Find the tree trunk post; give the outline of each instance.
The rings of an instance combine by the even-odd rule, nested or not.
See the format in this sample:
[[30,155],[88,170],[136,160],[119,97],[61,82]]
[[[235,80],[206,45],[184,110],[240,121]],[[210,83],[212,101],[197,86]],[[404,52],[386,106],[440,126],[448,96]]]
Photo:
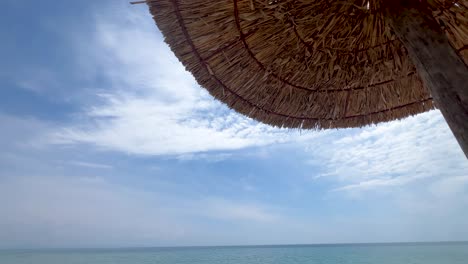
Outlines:
[[418,73],[421,78],[424,85],[430,92],[437,107],[439,108],[467,158],[468,158],[468,67],[450,44],[446,35],[441,27],[436,21],[429,10],[424,3],[426,0],[386,0],[386,16],[395,33],[406,48],[409,56],[414,64]]

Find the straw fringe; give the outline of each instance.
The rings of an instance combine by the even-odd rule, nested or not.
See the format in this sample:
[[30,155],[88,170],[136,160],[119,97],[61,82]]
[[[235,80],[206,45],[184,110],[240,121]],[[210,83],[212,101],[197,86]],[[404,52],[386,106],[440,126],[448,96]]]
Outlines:
[[[350,0],[346,1],[292,0],[267,1],[259,0],[159,0],[147,3],[159,29],[163,32],[166,41],[179,59],[194,76],[200,85],[206,88],[212,95],[240,113],[273,126],[309,129],[356,127],[399,119],[435,108],[431,96],[423,86],[404,48],[390,30],[380,12],[381,0]],[[452,1],[433,0],[431,7],[435,17],[444,28],[451,43],[468,63],[468,22],[468,0]]]

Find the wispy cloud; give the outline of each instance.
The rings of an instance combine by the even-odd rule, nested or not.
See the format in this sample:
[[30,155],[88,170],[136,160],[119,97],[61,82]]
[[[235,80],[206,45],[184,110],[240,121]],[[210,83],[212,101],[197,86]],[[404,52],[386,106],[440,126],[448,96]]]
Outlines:
[[176,157],[179,161],[199,161],[201,160],[206,161],[212,163],[220,162],[225,160],[228,159],[233,156],[232,153],[189,153],[187,154],[183,154]]
[[385,178],[373,179],[360,182],[353,184],[348,185],[334,189],[334,191],[348,191],[371,190],[376,189],[382,187],[392,187],[404,185],[425,177],[416,177],[409,175],[404,176],[390,177]]
[[464,175],[468,172],[468,166],[461,150],[439,111],[432,111],[402,120],[381,124],[359,130],[349,131],[349,135],[343,134],[337,137],[328,138],[329,144],[322,144],[318,147],[310,147],[309,150],[313,158],[309,161],[313,164],[323,163],[322,173],[318,178],[324,177],[338,180],[342,185],[335,190],[350,191],[371,190],[384,187],[392,187],[405,185],[420,180],[432,177],[448,177]]
[[[163,41],[149,16],[143,15],[133,9],[122,14],[116,19],[111,15],[96,15],[96,30],[84,48],[77,47],[77,57],[86,58],[86,67],[98,70],[111,86],[107,88],[98,88],[101,102],[86,109],[80,120],[88,120],[87,124],[81,123],[64,129],[56,135],[61,143],[87,143],[102,148],[143,155],[172,155],[220,150],[230,150],[288,141],[299,133],[269,127],[255,122],[232,111],[209,96],[206,91],[198,86],[191,75],[187,73]],[[89,54],[93,49],[99,52]],[[95,66],[88,67],[91,61]]]
[[69,164],[77,166],[85,167],[89,168],[104,169],[112,169],[113,167],[113,166],[105,164],[94,163],[90,162],[76,161],[70,161]]

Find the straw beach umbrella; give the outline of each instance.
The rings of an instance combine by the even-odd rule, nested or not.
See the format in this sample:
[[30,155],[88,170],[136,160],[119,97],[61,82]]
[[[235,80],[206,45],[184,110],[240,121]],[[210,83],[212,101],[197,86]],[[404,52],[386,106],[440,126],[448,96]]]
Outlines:
[[466,155],[468,151],[468,0],[224,0],[147,0],[134,3],[146,3],[166,41],[179,59],[194,76],[200,85],[204,87],[215,97],[237,111],[261,122],[280,127],[315,129],[358,127],[402,118],[435,108],[439,108]]

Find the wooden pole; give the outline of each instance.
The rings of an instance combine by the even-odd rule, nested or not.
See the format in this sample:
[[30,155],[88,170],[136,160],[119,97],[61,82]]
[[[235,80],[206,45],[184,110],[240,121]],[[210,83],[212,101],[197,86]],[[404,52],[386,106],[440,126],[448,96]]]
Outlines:
[[446,35],[441,27],[435,20],[431,13],[422,0],[387,0],[386,15],[389,22],[396,34],[405,46],[425,86],[430,92],[437,107],[439,108],[467,158],[468,158],[468,67],[458,55],[454,48],[451,46]]

